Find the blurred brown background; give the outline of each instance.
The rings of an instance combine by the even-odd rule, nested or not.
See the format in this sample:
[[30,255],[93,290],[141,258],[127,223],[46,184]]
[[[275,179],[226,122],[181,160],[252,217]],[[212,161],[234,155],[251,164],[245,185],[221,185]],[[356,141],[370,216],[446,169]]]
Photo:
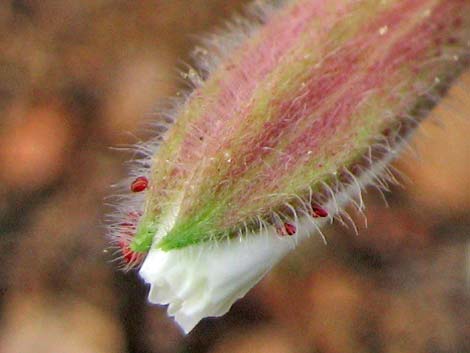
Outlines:
[[176,69],[189,60],[189,51],[196,41],[195,36],[211,30],[241,8],[244,1],[202,0],[79,0],[5,0],[0,2],[0,253],[0,353],[190,352],[235,353],[265,352],[358,353],[366,352],[405,353],[470,353],[470,73],[463,78],[433,115],[438,118],[426,121],[413,141],[418,158],[407,152],[395,165],[405,174],[404,187],[393,187],[386,206],[377,191],[367,191],[367,230],[361,217],[356,215],[360,235],[339,225],[326,229],[328,247],[315,237],[292,255],[223,318],[206,320],[185,338],[166,315],[165,309],[146,304],[146,289],[135,273],[122,274],[106,252],[103,219],[109,208],[102,199],[111,193],[109,186],[126,174],[123,162],[133,156],[108,148],[134,143],[148,136],[141,126],[149,118],[158,100],[176,93],[182,86]]

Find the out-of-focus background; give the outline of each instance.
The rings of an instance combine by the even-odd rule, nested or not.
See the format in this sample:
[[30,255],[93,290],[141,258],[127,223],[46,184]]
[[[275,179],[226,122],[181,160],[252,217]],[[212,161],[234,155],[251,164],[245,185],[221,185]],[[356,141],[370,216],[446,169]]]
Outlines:
[[2,0],[0,6],[0,353],[113,353],[118,352],[141,353],[205,352],[218,353],[287,353],[291,352],[332,353],[470,353],[470,73],[463,77],[431,119],[424,124],[412,142],[418,157],[406,152],[394,166],[404,173],[403,187],[393,186],[386,205],[378,192],[367,192],[367,230],[361,217],[356,215],[360,235],[338,224],[325,230],[329,245],[325,246],[316,237],[303,245],[222,318],[205,320],[185,338],[162,308],[146,304],[146,289],[135,273],[122,274],[103,250],[107,246],[102,219],[110,209],[102,199],[111,193],[109,186],[126,174],[123,162],[133,156],[108,148],[129,145],[152,134],[140,127],[149,119],[158,100],[176,93],[182,86],[176,69],[189,61],[189,53],[198,36],[218,26],[235,11],[240,11],[244,1],[204,0]]

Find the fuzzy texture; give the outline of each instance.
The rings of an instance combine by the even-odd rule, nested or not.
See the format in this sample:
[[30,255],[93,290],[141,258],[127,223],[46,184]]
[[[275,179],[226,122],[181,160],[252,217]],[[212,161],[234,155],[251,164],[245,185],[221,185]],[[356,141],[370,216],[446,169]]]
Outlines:
[[[441,98],[451,83],[468,64],[470,48],[470,2],[466,0],[330,0],[290,0],[257,7],[251,21],[238,19],[227,34],[212,37],[194,52],[200,64],[184,74],[194,88],[174,108],[163,114],[155,126],[161,133],[152,141],[136,147],[142,157],[137,160],[127,185],[140,176],[148,178],[145,191],[121,196],[118,212],[109,228],[127,267],[139,264],[150,250],[141,271],[142,277],[152,286],[150,301],[170,305],[171,311],[187,332],[204,316],[221,315],[288,251],[288,244],[296,243],[319,230],[322,222],[336,218],[345,223],[350,217],[342,211],[345,203],[352,202],[360,211],[364,208],[360,191],[370,183],[383,190],[394,178],[387,166],[418,123]],[[272,254],[255,245],[240,246],[253,265],[242,273],[234,267],[234,259],[241,258],[234,242],[258,244],[252,237],[269,237],[267,243],[273,244]],[[238,278],[237,288],[224,294],[225,279]],[[219,275],[214,266],[223,266],[224,276]],[[277,251],[281,236],[290,238],[282,241],[282,251]],[[159,290],[166,293],[163,297],[154,293]],[[211,256],[218,259],[217,264],[211,262]],[[219,301],[212,301],[215,291]]]
[[[447,85],[460,69],[464,54],[468,52],[468,26],[470,6],[466,1],[419,0],[383,1],[327,1],[309,0],[288,2],[282,9],[267,16],[263,25],[232,50],[203,83],[196,71],[190,70],[187,75],[195,82],[196,87],[178,112],[175,123],[163,137],[164,142],[158,152],[152,155],[151,185],[136,236],[131,245],[134,251],[145,253],[156,239],[158,247],[168,250],[204,241],[238,235],[265,223],[295,221],[295,212],[305,208],[309,212],[310,196],[322,203],[326,184],[332,187],[338,182],[347,182],[361,174],[363,168],[370,168],[362,162],[372,145],[371,165],[381,149],[394,144],[409,129]],[[166,224],[172,213],[177,214],[171,227]]]
[[[296,232],[288,237],[275,236],[277,230],[275,226],[271,226],[245,234],[245,238],[227,239],[215,242],[204,242],[200,244],[170,251],[166,251],[156,248],[150,250],[140,270],[141,277],[150,284],[149,301],[156,304],[169,305],[168,314],[173,316],[185,333],[189,333],[203,318],[224,315],[236,300],[243,297],[267,272],[302,241],[316,232],[321,232],[320,227],[329,219],[323,219],[313,222],[310,215],[303,215],[296,220]],[[352,194],[357,196],[357,187],[355,184],[340,190],[336,190],[335,196],[324,206],[334,211],[349,202]],[[376,163],[373,170],[363,174],[357,181],[359,186],[369,185],[375,173],[383,173],[391,155],[389,154],[386,159]]]

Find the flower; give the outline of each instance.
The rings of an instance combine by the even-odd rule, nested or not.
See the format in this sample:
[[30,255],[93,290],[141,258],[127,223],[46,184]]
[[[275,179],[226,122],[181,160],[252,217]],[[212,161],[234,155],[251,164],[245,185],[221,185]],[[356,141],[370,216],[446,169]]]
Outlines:
[[[128,267],[141,263],[140,275],[151,286],[149,301],[160,304],[169,304],[170,313],[187,333],[204,317],[222,315],[298,243],[318,231],[327,220],[348,216],[343,209],[344,204],[351,203],[361,210],[364,206],[360,190],[371,184],[381,188],[394,179],[387,167],[419,122],[445,93],[450,84],[468,64],[470,45],[470,2],[460,0],[393,0],[387,1],[291,0],[258,12],[257,26],[240,20],[238,29],[223,37],[215,37],[207,43],[208,49],[198,49],[199,71],[190,69],[185,75],[195,87],[172,113],[170,121],[162,119],[159,123],[167,132],[138,149],[145,152],[132,176],[134,194],[128,197],[135,202],[121,209],[125,221],[115,223],[111,228]],[[135,180],[146,182],[140,187],[136,188]]]
[[220,316],[226,313],[235,301],[245,295],[292,247],[292,240],[275,237],[268,235],[248,236],[243,239],[224,240],[216,243],[207,242],[200,244],[170,251],[165,251],[155,248],[150,250],[140,270],[140,274],[145,281],[150,284],[149,301],[156,304],[169,304],[168,314],[173,316],[186,334],[203,318],[213,316]]

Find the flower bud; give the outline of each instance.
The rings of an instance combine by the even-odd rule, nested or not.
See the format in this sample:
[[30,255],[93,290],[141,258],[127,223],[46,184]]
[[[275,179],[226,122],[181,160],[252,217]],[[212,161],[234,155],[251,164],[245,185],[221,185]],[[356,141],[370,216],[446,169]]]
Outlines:
[[187,333],[204,317],[222,315],[291,249],[302,240],[315,233],[323,223],[341,214],[345,204],[352,202],[362,210],[361,190],[370,183],[382,189],[390,177],[387,165],[416,126],[445,93],[451,83],[468,63],[470,48],[470,2],[465,0],[349,0],[293,0],[283,2],[264,11],[257,10],[256,24],[240,21],[240,28],[220,38],[208,41],[208,48],[198,50],[200,72],[192,69],[185,75],[196,86],[172,115],[173,122],[157,142],[152,141],[143,149],[150,152],[138,165],[151,167],[138,173],[148,175],[149,185],[136,212],[142,213],[129,247],[133,253],[148,254],[139,273],[151,285],[149,301],[169,305],[169,311]]

